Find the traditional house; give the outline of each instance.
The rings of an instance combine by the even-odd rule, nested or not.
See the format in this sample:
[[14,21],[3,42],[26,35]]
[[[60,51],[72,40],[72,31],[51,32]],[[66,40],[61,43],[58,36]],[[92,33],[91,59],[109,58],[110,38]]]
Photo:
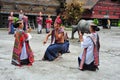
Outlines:
[[[107,20],[105,19],[110,19],[111,23],[111,25],[116,26],[117,26],[118,21],[120,18],[120,0],[79,0],[84,3],[83,7],[85,10],[85,11],[82,16],[83,19],[93,19],[97,18],[99,21],[100,22],[99,25],[101,25]],[[66,0],[68,3],[73,1],[71,0]]]
[[84,7],[86,10],[86,12],[84,12],[83,17],[83,18],[88,19],[93,19],[97,18],[99,21],[100,22],[99,25],[101,25],[105,24],[106,26],[107,22],[107,18],[108,19],[111,21],[111,25],[116,26],[117,26],[118,21],[120,18],[120,1],[118,0],[88,0],[86,4],[85,3]]
[[[53,15],[52,16],[53,20],[57,14],[61,12],[61,10],[65,9],[64,6],[64,4],[74,1],[72,0],[0,0],[0,29],[1,27],[3,28],[7,28],[8,22],[8,17],[11,11],[15,12],[14,13],[14,17],[15,16],[19,17],[18,16],[20,10],[23,10],[24,14],[28,16],[29,20],[29,24],[34,28],[36,27],[36,17],[40,11],[43,12],[44,15],[43,16],[44,18],[43,25],[45,25],[44,21],[45,21],[47,14]],[[98,19],[100,23],[99,25],[102,25],[104,20],[106,19],[110,19],[111,20],[111,24],[116,26],[118,22],[118,21],[120,18],[120,0],[79,0],[84,3],[83,7],[85,10],[85,11],[82,16],[83,19],[93,19],[97,18]]]
[[106,19],[109,19],[111,21],[111,25],[116,26],[117,26],[118,22],[118,21],[120,18],[120,0],[99,0],[94,7],[93,6],[91,18],[98,18],[101,24],[102,23],[103,24]]
[[59,8],[60,8],[62,2],[63,4],[64,0],[1,0],[0,3],[0,22],[1,20],[0,24],[0,28],[7,28],[8,24],[8,17],[11,11],[15,12],[14,13],[14,16],[18,17],[18,15],[21,9],[22,11],[23,9],[24,14],[28,16],[29,20],[29,23],[31,27],[35,28],[36,26],[36,17],[40,11],[43,13],[43,18],[44,16],[43,20],[45,20],[46,16],[49,14],[51,15],[54,20],[55,15],[56,17],[57,12],[61,11],[60,10]]

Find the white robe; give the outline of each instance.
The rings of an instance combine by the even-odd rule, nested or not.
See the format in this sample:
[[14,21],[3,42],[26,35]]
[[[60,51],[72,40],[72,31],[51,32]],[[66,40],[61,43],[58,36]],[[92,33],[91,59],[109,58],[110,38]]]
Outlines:
[[27,54],[25,42],[23,44],[22,51],[20,56],[20,60],[23,60],[28,58],[28,54]]
[[[84,37],[83,36],[84,40],[85,41],[81,42],[81,48],[87,48],[87,52],[85,62],[85,64],[89,64],[94,61],[94,57],[93,53],[94,45],[90,37]],[[97,39],[97,33],[92,34],[94,33],[90,34],[90,36],[95,37],[93,38]],[[83,51],[79,56],[80,59],[82,59],[82,57]]]
[[[22,51],[20,56],[20,60],[23,60],[28,58],[28,54],[27,54],[25,42],[23,44]],[[32,37],[29,32],[28,34],[27,32],[28,36],[27,40],[30,40]]]

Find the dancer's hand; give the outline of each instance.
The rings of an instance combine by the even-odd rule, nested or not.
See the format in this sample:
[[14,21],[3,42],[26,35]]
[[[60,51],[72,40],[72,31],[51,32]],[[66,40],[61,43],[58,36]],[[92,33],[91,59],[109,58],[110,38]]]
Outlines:
[[27,33],[29,33],[33,30],[31,29],[33,28],[29,27],[28,26]]
[[81,43],[83,40],[83,36],[80,30],[79,33],[79,38]]
[[43,41],[43,44],[46,44],[47,42],[48,41]]

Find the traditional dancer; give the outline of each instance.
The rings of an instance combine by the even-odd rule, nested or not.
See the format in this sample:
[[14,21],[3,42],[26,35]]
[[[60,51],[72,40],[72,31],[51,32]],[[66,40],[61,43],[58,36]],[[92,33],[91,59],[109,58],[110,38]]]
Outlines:
[[42,32],[42,24],[43,20],[42,16],[42,12],[40,12],[38,17],[37,18],[38,29],[37,30],[38,34],[41,34]]
[[11,12],[9,17],[8,18],[9,23],[8,28],[8,34],[14,34],[14,25],[13,27],[14,23],[14,19],[13,12]]
[[23,30],[26,31],[28,28],[28,16],[24,15],[22,19],[24,24]]
[[52,19],[50,15],[48,15],[48,18],[46,20],[46,33],[49,33],[50,31],[51,25],[52,27]]
[[49,36],[53,34],[55,36],[52,36],[51,40],[52,38],[51,42],[52,40],[51,45],[49,45],[44,55],[43,60],[47,60],[52,61],[56,59],[58,56],[59,58],[59,52],[63,50],[62,49],[64,42],[64,32],[63,28],[60,27],[61,23],[61,19],[59,19],[55,22],[57,23],[54,23],[54,30],[50,31],[47,35],[43,43],[46,44],[47,41]]
[[78,56],[79,69],[82,70],[87,70],[96,71],[97,68],[98,70],[99,60],[99,52],[100,46],[99,37],[97,33],[95,32],[100,30],[95,24],[91,24],[90,27],[90,36],[88,36],[85,38],[83,38],[83,36],[81,32],[79,34],[80,41],[81,43],[81,47],[84,48],[84,52],[83,50],[82,54],[80,54],[79,58]]
[[30,38],[31,38],[30,34],[24,32],[23,27],[23,21],[22,20],[18,20],[16,23],[15,28],[16,26],[16,31],[14,37],[15,37],[15,41],[13,51],[12,60],[12,64],[17,66],[28,65],[32,65],[33,61],[34,63],[34,58],[33,53],[30,47],[29,42]]

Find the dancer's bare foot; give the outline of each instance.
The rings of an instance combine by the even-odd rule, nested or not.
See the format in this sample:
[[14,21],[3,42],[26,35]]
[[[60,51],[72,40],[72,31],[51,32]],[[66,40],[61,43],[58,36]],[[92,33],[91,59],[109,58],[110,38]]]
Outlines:
[[32,66],[32,63],[30,63],[26,66]]
[[43,56],[42,61],[46,61],[46,60]]
[[58,53],[58,57],[59,57],[63,54],[60,53]]
[[63,57],[59,56],[53,61],[57,61],[61,59]]
[[15,65],[21,67],[23,66],[20,64]]

